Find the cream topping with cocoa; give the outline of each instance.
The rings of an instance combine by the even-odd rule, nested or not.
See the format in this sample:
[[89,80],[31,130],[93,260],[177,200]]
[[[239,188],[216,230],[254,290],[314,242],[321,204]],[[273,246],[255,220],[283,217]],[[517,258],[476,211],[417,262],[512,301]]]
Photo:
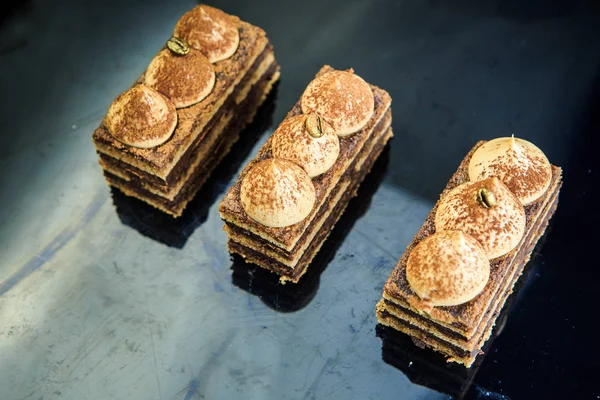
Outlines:
[[524,209],[518,198],[514,195],[504,183],[497,178],[494,177],[480,181],[463,183],[452,190],[440,200],[435,217],[435,225],[436,231],[453,230],[459,230],[471,235],[481,244],[489,259],[493,259],[506,254],[515,248],[518,244],[525,232],[526,218]]
[[174,104],[166,97],[154,89],[144,85],[137,85],[117,96],[111,105],[105,118],[104,123],[108,131],[114,138],[127,145],[140,148],[150,148],[158,146],[166,142],[172,135],[177,124],[177,114]]
[[314,206],[316,199],[315,189],[309,176],[303,169],[291,161],[274,158],[270,158],[262,161],[253,166],[243,179],[240,191],[240,198],[242,206],[249,217],[262,224],[269,227],[282,227],[289,226],[301,221],[308,216]]
[[237,50],[239,43],[238,21],[233,16],[229,15],[218,9],[204,5],[199,5],[194,8],[183,15],[177,23],[174,32],[174,36],[184,39],[191,47],[198,50],[204,54],[212,63],[224,60],[231,57]]
[[304,169],[311,178],[323,174],[333,166],[340,152],[340,145],[339,140],[332,127],[316,114],[302,114],[285,119],[273,134],[271,141],[272,153],[273,157],[284,159],[294,162]]
[[204,55],[197,50],[191,49],[186,55],[178,55],[168,49],[163,49],[151,62],[145,74],[145,84],[157,90],[167,96],[174,104],[176,108],[184,108],[200,102],[210,94],[215,84],[215,76],[214,67]]
[[536,146],[528,141],[512,137],[497,138],[487,142],[476,150],[469,163],[469,180],[476,181],[494,176],[502,180],[519,199],[523,205],[528,205],[540,198],[546,191],[550,184],[552,176],[551,165],[544,153]]
[[490,270],[490,263],[482,247],[476,239],[464,232],[448,230],[434,233],[421,241],[413,248],[407,261],[406,276],[411,289],[418,295],[426,306],[453,306],[465,303],[476,297],[483,289],[489,280]]

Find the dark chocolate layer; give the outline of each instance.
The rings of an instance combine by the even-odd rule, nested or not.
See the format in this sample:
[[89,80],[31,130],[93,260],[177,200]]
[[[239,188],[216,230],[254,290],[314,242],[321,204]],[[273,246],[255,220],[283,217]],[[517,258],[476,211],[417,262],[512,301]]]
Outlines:
[[450,343],[430,334],[430,333],[395,316],[388,311],[383,309],[380,316],[384,321],[389,320],[393,320],[395,324],[397,324],[407,329],[413,330],[421,333],[429,338],[433,341],[438,342],[442,346],[448,348],[450,351],[448,355],[462,358],[463,357],[472,357],[478,354],[479,350],[471,351],[467,351],[455,345]]

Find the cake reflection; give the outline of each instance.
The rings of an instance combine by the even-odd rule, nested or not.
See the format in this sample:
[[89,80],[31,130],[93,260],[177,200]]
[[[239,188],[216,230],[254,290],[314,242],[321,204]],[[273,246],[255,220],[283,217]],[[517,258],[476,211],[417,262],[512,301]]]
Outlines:
[[389,142],[384,148],[372,169],[361,185],[355,198],[351,200],[346,209],[330,234],[326,242],[317,254],[307,270],[298,283],[280,284],[278,275],[255,265],[246,263],[241,256],[232,255],[232,280],[235,285],[258,297],[269,307],[280,312],[295,312],[307,306],[314,297],[319,286],[321,274],[334,257],[347,234],[352,228],[357,219],[361,217],[368,209],[373,195],[377,190],[386,174],[389,161],[390,145]]
[[444,356],[427,348],[418,347],[409,336],[383,325],[378,324],[376,328],[376,334],[382,341],[382,359],[387,363],[399,369],[415,384],[421,385],[448,395],[456,399],[465,399],[469,395],[477,372],[489,351],[495,338],[500,335],[505,326],[510,305],[508,305],[498,319],[496,327],[482,350],[484,354],[480,355],[469,369],[462,365],[454,363],[447,363]]
[[278,84],[277,82],[259,109],[252,123],[241,132],[239,140],[215,169],[206,182],[187,206],[182,216],[176,219],[135,198],[127,196],[120,191],[111,187],[111,193],[118,216],[122,223],[136,230],[145,236],[171,247],[182,248],[198,226],[206,221],[209,209],[214,203],[226,190],[232,179],[259,139],[265,131],[271,127],[277,98]]

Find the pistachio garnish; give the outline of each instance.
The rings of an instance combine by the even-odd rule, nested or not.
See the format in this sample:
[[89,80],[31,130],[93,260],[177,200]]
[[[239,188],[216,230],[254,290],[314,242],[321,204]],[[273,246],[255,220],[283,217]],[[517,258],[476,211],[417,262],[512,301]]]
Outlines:
[[171,37],[166,43],[169,50],[175,54],[180,56],[185,55],[189,53],[190,49],[187,43],[183,40],[179,38],[175,37]]
[[477,199],[480,204],[487,209],[488,209],[495,206],[496,204],[496,199],[494,193],[486,188],[482,188],[478,191],[477,195]]
[[306,128],[308,132],[312,137],[317,138],[322,137],[324,133],[321,119],[319,115],[315,113],[311,113],[307,118],[305,124]]

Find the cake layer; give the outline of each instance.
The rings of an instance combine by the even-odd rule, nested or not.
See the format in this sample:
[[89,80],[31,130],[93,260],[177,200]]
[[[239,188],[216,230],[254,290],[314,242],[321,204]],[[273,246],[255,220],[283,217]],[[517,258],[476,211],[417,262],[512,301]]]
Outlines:
[[[273,228],[267,227],[251,219],[244,211],[240,201],[240,193],[241,183],[246,173],[257,163],[271,156],[271,137],[261,149],[255,159],[250,162],[242,172],[237,182],[230,189],[221,203],[219,209],[222,218],[225,222],[235,225],[264,239],[287,251],[292,251],[313,220],[314,216],[337,183],[340,177],[346,170],[354,157],[362,147],[375,127],[383,117],[391,105],[391,98],[384,90],[370,85],[374,95],[375,109],[372,117],[362,130],[350,137],[340,139],[340,153],[334,165],[328,171],[312,180],[316,193],[316,199],[315,206],[309,215],[300,222],[293,225],[281,228]],[[299,101],[288,114],[288,118],[302,113]],[[318,76],[333,71],[332,67],[326,66],[319,71]]]
[[526,242],[520,244],[513,271],[505,280],[505,284],[498,296],[497,300],[491,308],[486,311],[486,317],[472,337],[468,341],[455,332],[437,324],[420,315],[386,299],[381,299],[377,306],[377,315],[379,322],[416,338],[426,345],[450,357],[450,361],[458,362],[470,366],[493,331],[496,319],[501,312],[505,304],[524,269],[538,241],[544,233],[547,226],[558,205],[559,186],[554,188],[552,195],[530,233]]
[[240,254],[247,262],[251,262],[280,275],[283,282],[287,281],[298,282],[325,241],[350,201],[355,195],[360,185],[371,169],[388,141],[394,135],[389,127],[381,137],[371,149],[370,153],[365,157],[360,159],[361,163],[361,170],[350,168],[343,177],[340,186],[341,197],[328,213],[324,213],[325,219],[320,228],[308,245],[294,268],[266,256],[262,253],[244,246],[231,240],[228,241],[230,252]]
[[[150,174],[155,175],[167,181],[170,174],[181,158],[185,156],[193,143],[201,139],[200,134],[205,131],[205,127],[254,64],[255,60],[262,54],[268,43],[265,33],[262,29],[241,21],[236,17],[234,18],[239,24],[238,28],[240,37],[239,47],[232,57],[214,64],[216,79],[215,85],[210,95],[200,102],[187,108],[177,109],[178,123],[173,135],[165,144],[149,149],[137,148],[125,145],[113,138],[106,128],[103,122],[93,135],[94,142],[98,151],[120,160]],[[143,73],[136,83],[142,82],[144,78]]]
[[502,280],[498,282],[498,286],[495,293],[492,296],[491,301],[488,307],[485,311],[478,325],[475,327],[472,335],[468,335],[463,331],[459,330],[454,327],[442,324],[423,315],[409,305],[398,300],[384,291],[384,299],[388,302],[394,303],[398,308],[402,310],[415,321],[423,321],[432,324],[440,334],[449,337],[456,338],[463,341],[470,341],[476,334],[481,326],[485,326],[491,315],[498,307],[499,302],[506,290],[510,290],[513,276],[523,262],[522,257],[529,257],[527,250],[533,239],[540,236],[538,231],[540,230],[543,224],[547,224],[548,214],[551,206],[556,207],[557,200],[561,184],[560,179],[556,179],[548,189],[543,203],[539,205],[535,218],[528,226],[524,236],[517,247],[516,253],[510,258],[504,258],[500,264],[494,266],[495,270],[503,271]]
[[[461,305],[448,307],[434,307],[429,313],[428,318],[460,333],[467,338],[473,335],[503,282],[508,268],[518,249],[518,246],[506,255],[490,261],[490,277],[488,283],[480,294],[473,300]],[[412,310],[419,312],[421,300],[411,289],[406,279],[406,262],[412,249],[422,240],[435,232],[434,219],[439,200],[429,214],[424,223],[390,275],[384,287],[384,297]],[[485,142],[482,141],[476,144],[462,162],[442,193],[441,197],[460,184],[468,181],[468,164],[474,151]],[[525,207],[527,229],[531,229],[532,224],[538,217],[543,206],[552,194],[549,190],[544,195],[537,201]],[[558,167],[552,166],[553,175],[551,186],[555,187],[560,184],[562,170]]]
[[207,155],[203,159],[197,162],[193,170],[175,197],[170,200],[151,192],[144,188],[135,181],[128,181],[105,170],[105,176],[109,184],[117,188],[129,196],[135,197],[163,211],[176,217],[180,216],[187,205],[221,160],[229,151],[231,147],[239,138],[239,134],[246,125],[252,121],[258,109],[269,93],[279,76],[278,68],[273,68],[270,74],[265,74],[264,79],[256,84],[247,96],[245,102],[241,104],[236,112],[235,118],[230,119],[229,126],[225,128],[223,132],[214,134],[215,141],[206,136],[207,140],[202,143],[198,150],[201,155]]
[[200,142],[194,145],[194,149],[180,161],[177,167],[178,175],[171,174],[173,178],[173,182],[167,185],[157,183],[155,179],[149,179],[148,175],[114,158],[104,155],[100,155],[100,164],[104,170],[127,181],[131,181],[134,185],[156,195],[172,201],[202,162],[214,152],[213,146],[217,143],[221,135],[230,133],[231,126],[236,124],[231,120],[247,112],[246,109],[258,108],[257,103],[262,101],[259,97],[264,91],[264,83],[277,79],[279,68],[271,52],[255,72],[259,76],[247,78],[246,86],[240,87],[237,92],[245,94],[242,102],[238,104],[233,96],[236,92],[232,96],[231,100],[217,113],[218,117],[217,123],[210,126],[211,130],[205,134]]
[[344,184],[348,177],[354,175],[352,171],[361,171],[355,167],[363,164],[371,155],[374,147],[380,144],[380,140],[388,131],[391,124],[391,111],[389,110],[374,129],[369,138],[348,168],[346,172],[341,176],[338,182],[320,208],[315,214],[309,226],[297,243],[295,247],[291,251],[287,251],[276,246],[260,237],[230,223],[225,223],[225,231],[227,232],[229,239],[258,252],[291,268],[296,265],[314,237],[321,227],[331,209],[337,204],[344,193]]

